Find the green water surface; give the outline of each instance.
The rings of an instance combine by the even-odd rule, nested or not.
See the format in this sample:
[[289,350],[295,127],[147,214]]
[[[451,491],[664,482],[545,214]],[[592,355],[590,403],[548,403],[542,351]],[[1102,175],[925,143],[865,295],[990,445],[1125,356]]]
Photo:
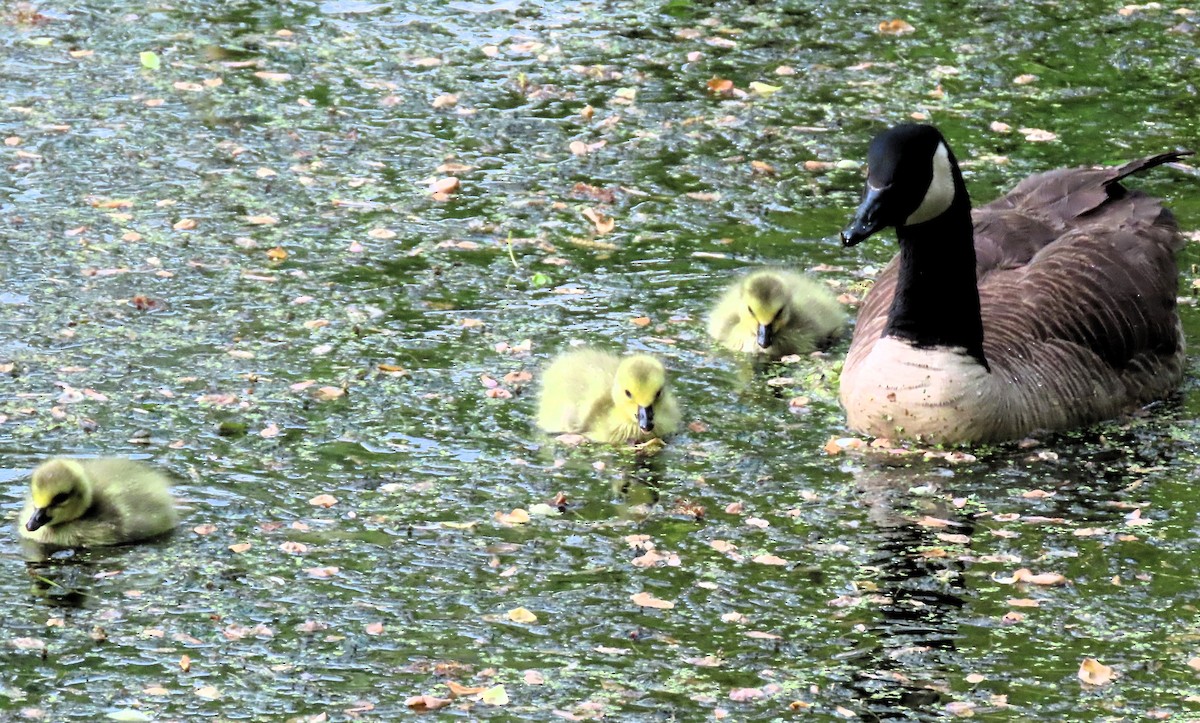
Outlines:
[[[0,720],[392,720],[411,715],[413,696],[450,697],[449,683],[469,688],[434,716],[504,720],[896,719],[1137,720],[1200,715],[1200,565],[1196,362],[1179,396],[1138,416],[1021,445],[971,450],[974,462],[824,451],[829,440],[848,436],[835,392],[846,340],[825,355],[759,369],[714,347],[702,333],[705,309],[736,271],[766,262],[810,269],[853,301],[896,249],[889,235],[845,251],[835,238],[859,198],[866,141],[886,124],[918,117],[938,124],[952,143],[976,200],[989,201],[1031,172],[1200,146],[1196,15],[1111,2],[733,2],[681,0],[251,2],[53,0],[0,5],[0,503]],[[69,553],[29,564],[12,528],[30,467],[49,454],[120,454],[151,460],[178,477],[185,522],[170,540],[128,548]],[[573,340],[654,352],[668,361],[689,428],[658,455],[558,444],[532,429],[538,369]],[[1161,168],[1133,183],[1167,200],[1187,232],[1200,228],[1200,177],[1186,168]],[[1183,320],[1193,343],[1200,332],[1193,294],[1197,253],[1189,248],[1182,261]],[[1115,669],[1112,683],[1089,687],[1076,676],[1086,657]],[[1019,568],[1065,576],[1063,586],[1010,582]],[[564,511],[511,525],[505,513],[557,503]],[[453,175],[462,185],[445,200],[431,197],[430,182]],[[911,34],[880,34],[880,22],[906,20]],[[669,610],[637,606],[636,593],[675,603]],[[733,81],[732,93],[713,93],[713,78]],[[603,235],[585,211],[614,223]]]

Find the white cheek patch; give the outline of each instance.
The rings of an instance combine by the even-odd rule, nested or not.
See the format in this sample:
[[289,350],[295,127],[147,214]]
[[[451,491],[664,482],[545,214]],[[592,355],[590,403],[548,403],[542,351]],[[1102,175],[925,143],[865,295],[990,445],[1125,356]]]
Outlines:
[[932,180],[920,205],[905,221],[904,225],[910,226],[928,221],[947,211],[954,199],[955,191],[953,176],[950,165],[947,147],[944,143],[940,143],[932,159]]

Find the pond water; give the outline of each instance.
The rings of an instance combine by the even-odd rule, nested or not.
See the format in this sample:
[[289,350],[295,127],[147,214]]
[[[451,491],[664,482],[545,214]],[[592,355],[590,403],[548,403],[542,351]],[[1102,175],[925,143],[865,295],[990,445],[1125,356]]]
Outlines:
[[[866,141],[883,125],[916,116],[938,123],[956,149],[975,199],[990,200],[1031,172],[1200,146],[1196,16],[1180,9],[1095,2],[955,3],[604,1],[305,2],[85,1],[5,5],[0,15],[0,365],[0,500],[6,510],[0,544],[0,718],[41,720],[393,720],[419,704],[414,697],[454,698],[440,715],[504,719],[844,719],[1125,720],[1200,712],[1200,496],[1193,493],[1200,407],[1194,360],[1179,397],[1134,417],[1023,444],[970,450],[974,461],[825,451],[829,440],[848,436],[835,394],[845,340],[825,355],[759,368],[718,349],[702,334],[705,309],[736,271],[765,263],[808,269],[854,300],[895,250],[890,235],[844,251],[835,238],[859,198]],[[137,456],[172,472],[187,510],[178,533],[163,542],[27,561],[12,529],[31,467],[48,454]],[[532,429],[539,368],[573,341],[650,351],[667,359],[688,428],[657,455],[559,444]],[[1200,177],[1186,168],[1159,168],[1134,184],[1167,200],[1187,232],[1200,228]],[[1200,338],[1192,294],[1197,252],[1187,250],[1181,283],[1188,337]],[[1086,686],[1076,675],[1088,657],[1116,671],[1111,683]],[[1065,577],[1061,586],[1012,581],[1019,569]],[[429,187],[448,176],[461,183],[442,199]],[[911,23],[912,33],[879,33],[894,18]],[[637,593],[675,604],[669,609],[638,606]],[[561,514],[512,515],[561,505]]]

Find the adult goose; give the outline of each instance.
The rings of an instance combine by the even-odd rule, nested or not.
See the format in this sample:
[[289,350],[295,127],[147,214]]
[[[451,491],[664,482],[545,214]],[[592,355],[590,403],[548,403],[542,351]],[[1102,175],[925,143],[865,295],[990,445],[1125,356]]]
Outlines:
[[853,431],[874,436],[948,444],[1019,439],[1036,431],[1068,429],[1113,417],[1168,394],[1179,384],[1184,368],[1184,341],[1176,306],[1178,276],[1176,253],[1184,244],[1172,214],[1156,199],[1121,185],[1124,178],[1189,154],[1173,151],[1110,167],[1060,169],[1028,177],[1004,197],[972,211],[960,170],[942,134],[929,125],[904,124],[882,132],[869,144],[867,189],[851,224],[841,233],[844,246],[853,246],[886,227],[896,227],[900,251],[880,275],[864,301],[842,374],[840,395]]

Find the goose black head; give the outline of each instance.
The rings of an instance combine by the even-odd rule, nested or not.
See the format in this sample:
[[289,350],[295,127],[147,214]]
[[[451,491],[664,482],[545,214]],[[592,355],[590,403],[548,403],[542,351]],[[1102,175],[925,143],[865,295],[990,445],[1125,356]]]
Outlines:
[[960,181],[956,181],[956,163],[941,133],[934,126],[902,123],[877,135],[870,144],[868,152],[868,176],[863,198],[850,225],[841,234],[843,246],[854,246],[885,227],[911,226],[932,220],[949,209],[955,198]]

